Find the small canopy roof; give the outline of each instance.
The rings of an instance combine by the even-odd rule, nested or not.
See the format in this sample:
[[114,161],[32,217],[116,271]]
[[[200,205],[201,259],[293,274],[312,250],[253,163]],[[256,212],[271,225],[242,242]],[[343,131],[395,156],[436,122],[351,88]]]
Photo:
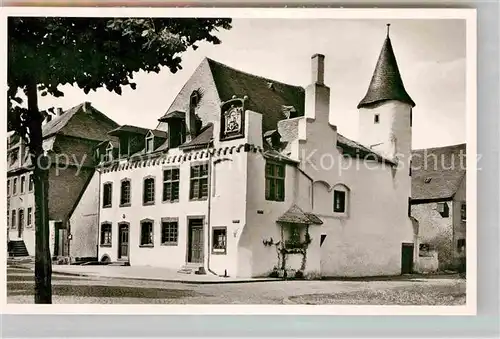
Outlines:
[[284,214],[277,219],[277,222],[284,223],[307,224],[315,224],[319,225],[324,224],[319,217],[312,213],[306,213],[294,203]]

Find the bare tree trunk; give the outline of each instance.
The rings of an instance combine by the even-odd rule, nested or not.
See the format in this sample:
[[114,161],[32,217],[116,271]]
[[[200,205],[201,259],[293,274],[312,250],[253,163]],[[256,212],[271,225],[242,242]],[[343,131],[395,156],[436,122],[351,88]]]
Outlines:
[[26,92],[28,100],[28,114],[27,125],[29,129],[29,146],[31,161],[34,167],[33,179],[34,183],[35,205],[35,225],[36,229],[35,236],[35,304],[52,304],[52,295],[51,278],[52,270],[49,243],[49,227],[48,204],[48,171],[50,163],[48,157],[44,155],[43,146],[42,123],[44,119],[38,108],[37,93],[37,89],[36,82],[28,86]]

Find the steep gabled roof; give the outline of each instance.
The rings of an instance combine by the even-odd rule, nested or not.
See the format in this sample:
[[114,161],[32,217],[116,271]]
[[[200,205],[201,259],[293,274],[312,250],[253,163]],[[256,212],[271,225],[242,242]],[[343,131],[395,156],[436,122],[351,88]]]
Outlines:
[[286,118],[283,110],[283,106],[294,106],[297,116],[304,116],[304,105],[305,93],[303,87],[286,84],[273,80],[248,73],[235,69],[211,59],[207,58],[208,63],[221,101],[224,102],[230,100],[235,95],[242,98],[248,95],[248,109],[263,114],[263,131],[275,129],[278,121]]
[[415,103],[407,93],[402,80],[389,36],[388,34],[382,48],[369,87],[365,96],[358,105],[358,109],[364,107],[384,101],[389,100],[397,100],[408,104],[414,107]]
[[453,198],[465,177],[466,173],[466,144],[460,144],[451,146],[414,150],[412,153],[412,191],[411,196],[413,201],[424,200],[444,200]]
[[55,117],[49,122],[42,127],[42,132],[44,139],[59,132],[64,128],[72,117],[82,108],[84,104],[82,103],[66,111],[59,116]]
[[[71,136],[80,138],[96,140],[103,140],[108,129],[119,126],[117,123],[95,108],[89,102],[85,102],[73,107],[57,116],[53,117],[51,121],[42,126],[42,133],[44,139],[57,134],[63,134],[67,136]],[[87,124],[93,124],[91,129],[84,129]]]

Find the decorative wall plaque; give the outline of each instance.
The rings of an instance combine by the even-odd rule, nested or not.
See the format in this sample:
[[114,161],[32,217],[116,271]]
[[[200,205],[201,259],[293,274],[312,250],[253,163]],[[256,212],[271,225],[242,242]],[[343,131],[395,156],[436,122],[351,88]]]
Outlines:
[[221,132],[220,139],[221,141],[242,138],[244,137],[245,123],[245,106],[244,108],[245,99],[234,98],[226,102],[221,105]]

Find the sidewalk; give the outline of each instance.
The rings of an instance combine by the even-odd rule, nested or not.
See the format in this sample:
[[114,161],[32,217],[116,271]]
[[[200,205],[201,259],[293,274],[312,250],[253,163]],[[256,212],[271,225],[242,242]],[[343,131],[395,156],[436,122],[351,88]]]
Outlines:
[[52,270],[54,274],[58,274],[79,276],[110,278],[116,278],[140,280],[147,280],[169,282],[205,284],[234,283],[243,283],[273,281],[279,281],[279,279],[269,278],[242,278],[230,277],[226,278],[217,276],[210,273],[203,275],[178,273],[176,270],[147,266],[107,266],[53,265]]

